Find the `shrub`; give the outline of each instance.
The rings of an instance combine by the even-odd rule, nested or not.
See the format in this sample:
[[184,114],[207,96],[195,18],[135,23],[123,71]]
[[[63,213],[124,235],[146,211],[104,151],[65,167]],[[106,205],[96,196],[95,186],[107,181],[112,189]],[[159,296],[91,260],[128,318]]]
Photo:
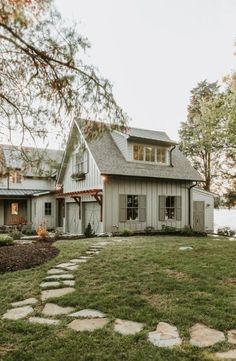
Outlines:
[[14,239],[12,240],[17,240],[21,239],[22,235],[23,236],[22,232],[21,232],[18,230],[13,230],[8,234]]
[[236,232],[229,227],[222,227],[224,228],[220,228],[217,230],[217,234],[219,235],[228,236],[234,236]]
[[46,241],[47,240],[49,235],[45,224],[43,224],[39,226],[37,230],[37,234],[40,238],[42,241]]
[[2,234],[0,236],[0,247],[3,246],[12,245],[14,243],[13,239],[10,235]]
[[56,240],[60,239],[63,234],[63,231],[59,230],[56,230],[54,236],[54,240]]
[[86,238],[93,237],[94,236],[94,232],[93,231],[90,223],[89,222],[85,230],[84,234]]
[[181,228],[180,234],[183,236],[194,236],[195,234],[195,233],[191,227],[189,226],[185,226],[182,230]]
[[163,232],[168,233],[174,233],[176,232],[176,228],[174,227],[163,224],[162,224],[161,228]]
[[145,233],[148,234],[152,233],[155,229],[153,229],[155,228],[151,226],[147,226],[144,230]]
[[30,229],[27,229],[23,230],[23,232],[26,236],[37,235],[37,232],[34,230]]
[[132,236],[133,232],[132,231],[128,229],[124,229],[124,230],[121,234],[121,236],[123,236],[127,237]]

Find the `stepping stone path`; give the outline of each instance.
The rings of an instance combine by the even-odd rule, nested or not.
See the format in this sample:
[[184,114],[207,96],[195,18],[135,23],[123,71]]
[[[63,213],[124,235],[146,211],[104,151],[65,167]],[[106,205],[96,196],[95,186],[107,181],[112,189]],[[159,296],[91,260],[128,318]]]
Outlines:
[[64,270],[54,268],[49,270],[48,269],[47,274],[52,275],[63,274],[64,272]]
[[236,329],[228,331],[227,336],[228,334],[228,342],[232,344],[236,344]]
[[25,300],[12,303],[11,304],[12,307],[19,307],[29,305],[34,305],[39,301],[35,298],[29,298]]
[[115,321],[114,330],[119,333],[123,335],[133,335],[140,332],[144,327],[144,324],[142,323],[125,320],[117,319]]
[[52,303],[46,303],[43,310],[42,309],[42,314],[48,316],[65,315],[71,313],[69,312],[73,312],[74,308],[72,307],[62,307]]
[[42,301],[48,300],[48,299],[52,298],[56,298],[61,297],[65,295],[69,294],[75,291],[75,288],[71,287],[67,287],[63,288],[55,289],[46,290],[42,291],[41,296]]
[[220,359],[221,360],[236,360],[236,349],[232,350],[231,350],[224,352],[218,352],[214,354],[215,357]]
[[148,335],[148,339],[154,346],[163,347],[171,347],[181,345],[182,341],[179,335],[178,331],[176,327],[164,322],[159,322],[155,331],[151,332],[150,331]]
[[90,309],[86,309],[70,314],[69,316],[73,317],[84,318],[104,318],[106,315],[103,313],[99,311]]
[[59,320],[55,320],[49,319],[38,317],[30,317],[29,320],[30,323],[34,323],[48,325],[57,325],[59,324]]
[[189,246],[183,246],[179,247],[179,250],[184,251],[189,250],[193,250],[193,247]]
[[190,343],[191,345],[199,347],[207,347],[215,345],[216,343],[225,341],[225,337],[223,332],[210,328],[202,324],[198,323],[197,322],[190,330],[190,337],[191,335]]
[[71,274],[61,274],[59,275],[51,275],[46,277],[45,279],[48,280],[52,280],[57,279],[64,280],[68,279],[66,280],[74,279],[74,276]]
[[4,319],[15,320],[22,319],[26,317],[32,313],[33,313],[34,310],[33,309],[31,306],[22,306],[24,307],[19,307],[8,310],[7,311],[3,316],[2,318]]
[[109,321],[107,318],[91,318],[93,319],[75,320],[74,320],[70,323],[69,323],[67,327],[75,331],[94,331],[94,330],[103,328]]

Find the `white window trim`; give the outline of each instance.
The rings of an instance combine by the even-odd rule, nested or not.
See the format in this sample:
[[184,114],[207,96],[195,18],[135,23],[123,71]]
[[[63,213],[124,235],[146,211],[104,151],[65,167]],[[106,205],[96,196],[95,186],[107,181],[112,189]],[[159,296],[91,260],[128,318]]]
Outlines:
[[[164,165],[169,165],[169,163],[168,158],[169,160],[168,154],[169,148],[164,146],[160,146],[144,144],[140,143],[133,143],[132,146],[132,161],[135,162],[139,163],[156,164],[161,165],[166,166]],[[143,146],[144,148],[144,153],[143,151],[144,156],[144,160],[135,160],[134,157],[134,146]],[[154,147],[155,151],[154,153],[155,159],[155,161],[146,161],[146,147],[150,147],[150,146]],[[166,151],[166,161],[165,163],[157,161],[157,149],[160,148],[167,150]]]

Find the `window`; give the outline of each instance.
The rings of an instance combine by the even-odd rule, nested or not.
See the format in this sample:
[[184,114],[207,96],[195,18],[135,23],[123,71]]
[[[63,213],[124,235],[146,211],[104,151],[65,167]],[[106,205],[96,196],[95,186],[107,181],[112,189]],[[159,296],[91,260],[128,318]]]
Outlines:
[[52,203],[50,202],[45,202],[44,211],[45,216],[51,216],[52,214]]
[[155,148],[152,146],[148,147],[145,147],[145,161],[150,162],[155,162]]
[[128,195],[127,198],[127,220],[138,220],[138,213],[139,215],[138,208],[138,196],[136,195]]
[[133,160],[137,161],[141,161],[165,164],[167,163],[167,149],[168,148],[151,145],[146,145],[134,144],[133,147]]
[[175,197],[173,196],[168,196],[166,197],[165,212],[165,219],[175,219],[176,217],[176,211],[175,206],[176,202],[175,201]]
[[12,171],[9,176],[9,181],[12,183],[21,183],[22,181],[22,177],[19,171]]
[[157,158],[157,162],[160,163],[166,163],[166,148],[158,147],[157,148],[156,154]]
[[18,203],[11,203],[11,215],[18,215]]
[[119,220],[120,222],[133,221],[145,222],[146,220],[146,195],[126,195],[120,194],[119,197]]
[[136,160],[143,161],[144,159],[144,146],[142,145],[134,145],[133,150],[133,159]]
[[74,153],[73,166],[73,173],[77,174],[78,173],[88,173],[88,153],[86,150],[82,152],[80,151],[78,151],[75,155]]

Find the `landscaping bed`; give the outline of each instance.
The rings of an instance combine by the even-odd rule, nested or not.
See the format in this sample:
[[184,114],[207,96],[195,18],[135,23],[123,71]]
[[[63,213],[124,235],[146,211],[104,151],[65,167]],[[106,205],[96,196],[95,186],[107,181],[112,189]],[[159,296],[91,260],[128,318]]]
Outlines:
[[0,272],[5,272],[31,268],[42,264],[46,262],[57,255],[58,255],[59,251],[56,247],[53,247],[50,243],[44,242],[36,242],[38,243],[26,244],[17,244],[6,246],[0,248]]

